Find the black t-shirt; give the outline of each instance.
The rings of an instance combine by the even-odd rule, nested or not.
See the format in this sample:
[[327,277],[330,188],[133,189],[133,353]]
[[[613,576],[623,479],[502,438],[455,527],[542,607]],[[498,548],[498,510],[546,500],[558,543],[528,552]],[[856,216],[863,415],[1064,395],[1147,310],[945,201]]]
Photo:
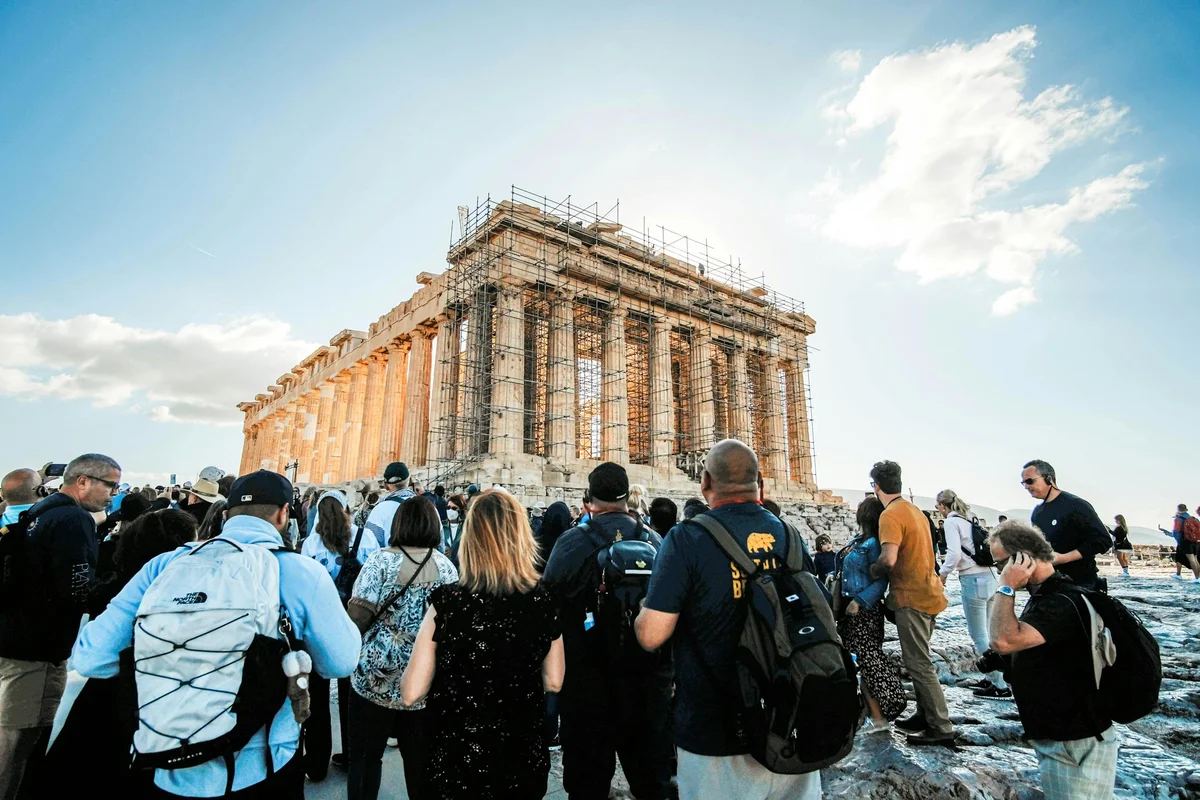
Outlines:
[[[676,677],[675,744],[691,753],[708,756],[738,755],[746,751],[737,746],[726,723],[733,684],[735,651],[745,620],[746,608],[737,601],[746,589],[740,572],[700,525],[684,520],[664,539],[650,583],[645,608],[680,615],[673,639]],[[786,563],[787,537],[782,522],[758,503],[745,502],[720,506],[706,513],[721,523],[761,567],[780,568]],[[697,660],[697,648],[717,681],[728,690],[719,693]]]
[[1090,503],[1070,493],[1061,492],[1053,501],[1044,502],[1035,507],[1031,515],[1031,522],[1041,530],[1056,553],[1068,553],[1077,549],[1083,557],[1077,561],[1056,565],[1056,569],[1080,586],[1090,588],[1095,585],[1098,572],[1094,557],[1111,549],[1112,541],[1108,531]]
[[439,496],[435,494],[430,494],[429,497],[434,504],[439,516],[440,520],[443,524],[448,522],[448,502],[444,496]]
[[813,555],[813,559],[816,571],[816,576],[819,581],[824,581],[827,575],[836,571],[836,564],[837,554],[832,551],[819,551]]
[[1104,732],[1113,723],[1099,709],[1090,649],[1089,618],[1078,592],[1063,575],[1057,573],[1035,590],[1020,616],[1020,621],[1036,629],[1046,639],[1045,644],[1013,654],[1011,666],[1006,675],[1010,683],[1027,738],[1064,741],[1088,738]]
[[[591,518],[585,527],[575,527],[563,533],[556,541],[542,576],[543,584],[552,591],[559,604],[565,657],[567,668],[560,700],[567,710],[583,705],[587,706],[604,702],[615,683],[611,682],[607,663],[585,637],[585,620],[589,610],[595,609],[598,571],[595,557],[600,549],[614,542],[618,533],[625,538],[633,538],[639,529],[639,521],[629,514],[605,513]],[[665,654],[658,658],[646,657],[664,675],[670,675],[670,657]],[[656,548],[661,548],[663,539],[655,532],[642,524],[647,540]]]

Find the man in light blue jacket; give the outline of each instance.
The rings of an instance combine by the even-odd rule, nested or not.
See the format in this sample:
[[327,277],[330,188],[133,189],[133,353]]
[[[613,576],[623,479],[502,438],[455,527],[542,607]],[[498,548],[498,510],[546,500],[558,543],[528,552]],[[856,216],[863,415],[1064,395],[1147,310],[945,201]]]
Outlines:
[[[315,561],[295,553],[279,552],[280,603],[288,609],[295,636],[304,643],[317,673],[328,678],[348,677],[357,664],[361,645],[360,633],[343,608],[336,589],[326,570]],[[300,758],[296,758],[301,733],[289,703],[285,701],[269,726],[272,775],[267,773],[266,728],[260,729],[234,757],[233,793],[236,797],[297,798],[304,797],[304,775]],[[151,583],[173,559],[189,551],[184,548],[151,559],[112,601],[105,612],[83,629],[71,657],[74,668],[85,677],[106,678],[119,674],[119,652],[131,646],[137,608]],[[283,550],[281,531],[287,526],[293,490],[287,479],[276,473],[262,470],[239,478],[231,488],[222,538]],[[162,797],[207,798],[225,796],[228,776],[225,761],[219,758],[186,769],[156,770],[154,783]]]

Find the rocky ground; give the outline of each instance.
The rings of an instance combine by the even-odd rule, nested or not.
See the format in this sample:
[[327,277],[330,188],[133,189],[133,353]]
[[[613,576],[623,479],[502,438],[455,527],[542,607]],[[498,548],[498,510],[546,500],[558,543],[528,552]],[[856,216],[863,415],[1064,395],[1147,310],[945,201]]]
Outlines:
[[[981,676],[971,668],[975,655],[962,612],[957,581],[952,579],[947,590],[952,606],[940,616],[933,642],[934,658],[961,741],[956,749],[907,747],[898,731],[891,736],[862,736],[852,755],[836,766],[823,771],[824,796],[828,798],[923,800],[958,798],[965,800],[1031,800],[1041,798],[1035,753],[1021,741],[1022,729],[1013,702],[977,699],[965,685]],[[1116,567],[1105,566],[1111,593],[1137,613],[1160,642],[1165,675],[1158,712],[1128,727],[1120,726],[1122,738],[1116,789],[1117,798],[1200,798],[1200,590],[1200,586],[1171,580],[1166,567],[1135,567],[1134,578],[1118,578]],[[894,629],[889,625],[885,649],[900,658]],[[630,797],[619,784],[615,797]]]

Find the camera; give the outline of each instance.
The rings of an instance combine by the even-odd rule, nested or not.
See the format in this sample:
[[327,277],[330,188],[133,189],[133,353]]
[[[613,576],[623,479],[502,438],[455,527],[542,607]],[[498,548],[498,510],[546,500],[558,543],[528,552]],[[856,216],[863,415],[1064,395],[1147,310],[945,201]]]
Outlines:
[[1003,671],[1007,668],[1008,664],[1007,658],[1003,655],[994,650],[988,649],[976,662],[975,667],[979,672],[986,673],[998,671]]

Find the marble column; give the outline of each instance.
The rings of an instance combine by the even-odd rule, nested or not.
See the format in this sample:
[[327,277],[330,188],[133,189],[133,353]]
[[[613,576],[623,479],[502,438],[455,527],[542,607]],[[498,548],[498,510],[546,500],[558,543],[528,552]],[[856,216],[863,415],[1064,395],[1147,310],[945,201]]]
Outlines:
[[651,467],[668,468],[674,466],[675,432],[674,400],[672,387],[670,338],[671,332],[671,322],[662,316],[651,319],[650,366],[649,375],[650,379]]
[[625,330],[626,311],[621,308],[613,308],[605,322],[602,359],[601,402],[601,456],[603,460],[624,464],[629,463],[628,389],[627,384]]
[[332,419],[335,394],[335,388],[332,381],[326,379],[319,388],[319,401],[316,426],[314,437],[312,465],[310,469],[311,483],[324,483],[328,455],[329,435]]
[[304,424],[301,435],[301,442],[296,479],[297,484],[308,484],[317,482],[313,471],[314,449],[321,396],[320,389],[313,389],[304,395]]
[[387,358],[385,354],[376,351],[366,358],[367,370],[367,378],[363,417],[363,428],[359,445],[358,478],[369,479],[378,477],[382,474],[377,468],[379,458],[381,419],[384,398]]
[[281,413],[281,431],[279,447],[279,456],[275,470],[281,474],[287,475],[286,467],[293,457],[294,439],[294,426],[296,402],[288,402]]
[[376,469],[376,473],[381,476],[389,463],[404,460],[399,454],[404,408],[405,384],[407,377],[409,341],[401,341],[389,344],[386,349],[387,353],[380,431],[380,439]]
[[712,362],[712,340],[711,333],[708,329],[695,328],[692,333],[689,354],[691,437],[691,450],[699,452],[707,452],[715,443],[715,432],[716,428]]
[[345,428],[345,440],[342,447],[340,468],[336,481],[341,482],[350,481],[360,477],[358,470],[360,458],[360,443],[362,439],[368,372],[367,362],[359,362],[349,367],[349,390],[347,400],[347,418]]
[[291,431],[290,435],[291,447],[290,460],[296,463],[296,469],[289,475],[289,479],[298,484],[300,460],[303,444],[303,432],[306,424],[307,412],[307,406],[305,398],[301,396],[293,404],[294,410],[290,426]]
[[734,346],[730,361],[730,436],[753,448],[754,447],[750,393],[750,381],[747,354],[743,348]]
[[480,456],[485,451],[483,413],[483,382],[486,377],[485,360],[491,356],[491,301],[485,286],[473,292],[467,318],[467,349],[459,358],[459,396],[456,437],[456,457],[461,460]]
[[346,423],[349,407],[350,375],[346,372],[342,372],[331,379],[334,392],[332,415],[327,433],[326,458],[325,458],[323,483],[339,483],[342,466],[343,451],[346,435]]
[[804,376],[805,363],[797,358],[784,362],[786,379],[788,424],[791,475],[793,480],[805,486],[815,488],[810,432]]
[[264,420],[264,428],[266,432],[265,445],[260,458],[260,469],[272,471],[278,471],[280,444],[283,431],[283,416],[281,411],[276,411]]
[[243,475],[253,471],[250,467],[252,462],[254,438],[252,425],[250,423],[251,413],[248,408],[244,410],[246,417],[243,429],[243,448],[241,458],[239,465],[239,475]]
[[437,317],[437,356],[431,388],[433,403],[432,417],[428,438],[428,463],[448,462],[453,456],[458,385],[457,374],[459,346],[457,313],[449,312]]
[[549,299],[550,311],[547,413],[547,457],[553,466],[577,459],[576,418],[577,414],[576,377],[578,365],[574,328],[574,303],[572,294],[564,291],[552,294]]
[[520,286],[501,286],[496,299],[496,343],[492,353],[492,391],[489,453],[508,457],[523,452],[524,413],[524,292]]
[[423,326],[412,332],[410,350],[408,358],[408,374],[405,387],[405,407],[402,419],[402,427],[398,460],[404,461],[410,468],[424,466],[427,462],[427,451],[429,424],[431,351],[433,331]]
[[785,419],[784,395],[782,388],[778,359],[770,356],[763,356],[763,374],[760,382],[763,401],[761,405],[765,412],[763,421],[764,431],[764,453],[759,454],[761,467],[765,477],[784,482],[788,481],[790,473],[786,443],[787,439]]

